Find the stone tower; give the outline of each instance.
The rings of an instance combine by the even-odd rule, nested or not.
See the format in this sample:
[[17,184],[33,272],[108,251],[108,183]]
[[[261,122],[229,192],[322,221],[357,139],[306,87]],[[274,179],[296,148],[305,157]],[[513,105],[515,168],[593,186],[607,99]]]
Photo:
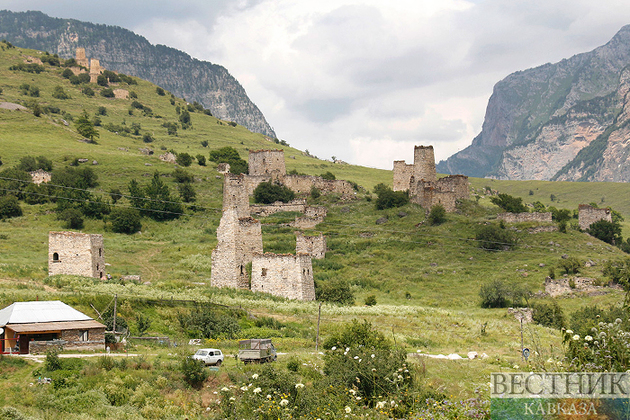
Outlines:
[[94,234],[88,234],[73,232],[49,232],[49,253],[48,257],[49,265],[49,276],[61,274],[76,275],[88,277],[99,278],[103,277],[105,273],[105,264],[103,244],[103,239],[102,235]]
[[326,242],[326,237],[321,233],[317,236],[305,236],[301,231],[295,231],[296,239],[296,254],[305,253],[309,255],[314,259],[324,259],[325,257],[327,247]]
[[217,287],[228,287],[246,289],[250,287],[249,275],[246,268],[247,264],[251,262],[254,254],[263,252],[261,225],[259,221],[250,217],[239,218],[237,208],[227,208],[223,213],[217,232],[218,243],[212,254],[211,285]]
[[612,223],[612,214],[610,208],[598,208],[585,204],[580,204],[578,208],[578,220],[580,229],[584,230],[588,229],[590,225],[600,220],[604,220]]
[[253,291],[269,293],[273,295],[293,299],[309,301],[315,300],[315,295],[311,256],[307,254],[289,255],[291,254],[276,254],[266,253],[266,254],[255,254],[252,263],[252,273],[251,290]]
[[425,180],[423,181],[433,182],[437,180],[434,152],[433,146],[415,146],[414,151],[414,172],[415,181]]
[[257,176],[261,175],[270,176],[273,178],[280,176],[286,175],[286,168],[284,158],[284,150],[263,150],[253,151],[249,150],[249,159],[248,163],[249,167],[249,175]]
[[83,48],[77,48],[76,51],[76,55],[75,60],[77,64],[84,67],[89,68],[89,63],[87,58],[86,57],[85,49]]
[[239,218],[245,217],[249,217],[250,214],[249,209],[249,199],[246,176],[242,174],[235,174],[227,173],[224,175],[223,194],[223,210],[230,209],[236,209]]
[[93,83],[97,83],[97,79],[98,77],[102,72],[102,71],[99,60],[97,59],[91,59],[90,62],[89,73],[90,71],[90,82]]

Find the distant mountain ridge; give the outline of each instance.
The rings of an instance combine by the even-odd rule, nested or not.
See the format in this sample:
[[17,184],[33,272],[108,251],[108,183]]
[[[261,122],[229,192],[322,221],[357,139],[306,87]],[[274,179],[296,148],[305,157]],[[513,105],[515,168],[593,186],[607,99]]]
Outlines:
[[244,89],[234,77],[222,66],[195,59],[183,52],[163,45],[152,45],[143,37],[121,27],[89,23],[71,19],[52,18],[38,11],[14,12],[3,10],[0,14],[0,39],[4,39],[19,47],[36,49],[56,53],[65,58],[74,57],[77,47],[84,47],[88,57],[99,59],[102,66],[108,69],[139,77],[152,82],[189,101],[198,101],[218,118],[235,122],[246,127],[251,131],[264,134],[272,138],[276,138],[276,134],[256,105],[249,99]]
[[608,43],[590,52],[579,54],[554,64],[547,64],[531,69],[514,73],[497,83],[488,104],[482,130],[470,146],[438,164],[438,171],[444,173],[459,173],[471,176],[519,180],[611,181],[630,182],[630,163],[625,157],[630,156],[630,149],[626,146],[628,113],[626,98],[628,87],[628,75],[626,69],[630,64],[630,24],[622,28]]

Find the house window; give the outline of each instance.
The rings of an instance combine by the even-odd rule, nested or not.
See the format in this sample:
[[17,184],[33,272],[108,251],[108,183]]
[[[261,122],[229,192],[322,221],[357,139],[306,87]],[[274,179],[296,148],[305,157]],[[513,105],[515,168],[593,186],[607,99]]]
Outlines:
[[60,262],[59,258],[59,254],[56,252],[54,253],[53,254],[53,262]]
[[99,257],[103,256],[102,255],[102,250],[103,249],[99,248]]
[[80,330],[79,333],[79,341],[83,341],[84,342],[89,341],[89,337],[88,330]]

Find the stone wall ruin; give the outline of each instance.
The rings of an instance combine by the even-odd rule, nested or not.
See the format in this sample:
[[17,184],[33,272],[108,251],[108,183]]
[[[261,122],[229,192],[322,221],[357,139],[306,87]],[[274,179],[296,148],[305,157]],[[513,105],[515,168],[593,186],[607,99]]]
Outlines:
[[307,301],[315,300],[315,295],[311,256],[307,254],[299,254],[297,255],[264,253],[266,254],[255,254],[252,263],[252,271],[251,290],[257,292],[263,292],[282,297]]
[[578,208],[578,213],[579,227],[583,230],[587,230],[590,226],[592,224],[600,220],[604,220],[612,223],[612,214],[610,208],[598,208],[585,204],[580,204]]
[[393,172],[393,191],[409,191],[410,201],[419,205],[427,210],[436,205],[442,205],[448,213],[455,211],[457,200],[470,199],[468,177],[463,175],[450,175],[437,180],[433,146],[414,146],[414,164],[407,164],[403,161],[394,161]]
[[87,234],[75,232],[49,232],[49,252],[48,254],[49,276],[62,274],[71,275],[76,275],[95,278],[102,278],[105,274],[105,265],[103,239],[103,235],[93,234]]
[[296,254],[304,253],[310,255],[314,259],[324,259],[325,257],[327,247],[326,242],[326,237],[321,233],[316,236],[307,236],[303,234],[303,232],[297,231],[295,232],[296,238]]
[[507,223],[520,223],[529,222],[548,223],[552,222],[552,212],[537,212],[531,213],[527,212],[521,213],[513,213],[507,212],[505,213],[501,213],[497,215],[497,220],[502,220]]
[[286,175],[286,168],[284,158],[284,152],[281,150],[265,150],[249,151],[249,157],[248,162],[249,174],[255,176],[261,175],[265,176],[269,176],[275,179],[279,176]]

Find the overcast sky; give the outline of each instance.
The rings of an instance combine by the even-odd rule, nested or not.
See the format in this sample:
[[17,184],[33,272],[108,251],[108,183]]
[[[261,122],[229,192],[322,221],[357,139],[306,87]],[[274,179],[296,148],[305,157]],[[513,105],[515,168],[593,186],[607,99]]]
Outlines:
[[250,98],[261,110],[279,137],[296,147],[326,159],[333,156],[354,164],[391,169],[393,160],[413,160],[413,145],[433,145],[438,161],[468,146],[481,129],[487,103],[494,84],[512,72],[558,61],[605,44],[623,25],[630,24],[630,2],[626,0],[363,0],[110,0],[106,2],[67,0],[0,0],[0,8],[14,11],[39,10],[51,16],[121,26],[144,36],[153,44],[164,44],[184,51],[196,58],[225,66],[245,88]]

